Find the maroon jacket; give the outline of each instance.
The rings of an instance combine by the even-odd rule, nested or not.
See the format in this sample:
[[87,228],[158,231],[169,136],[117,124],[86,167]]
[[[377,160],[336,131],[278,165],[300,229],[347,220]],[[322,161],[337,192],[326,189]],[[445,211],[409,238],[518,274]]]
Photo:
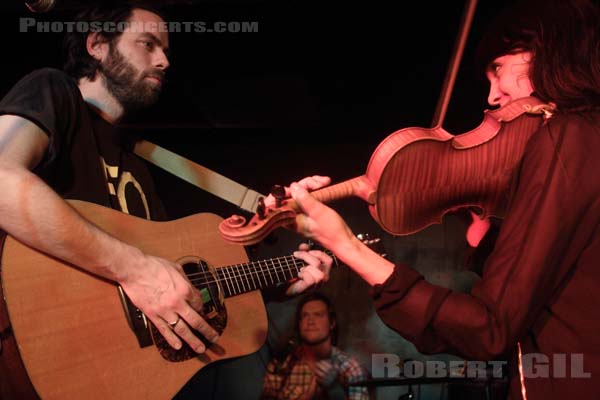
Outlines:
[[[525,357],[543,363],[548,356],[550,378],[534,377],[544,374],[544,368],[524,368],[524,381],[528,399],[594,398],[600,394],[600,111],[555,116],[532,136],[526,148],[519,174],[517,187],[494,249],[484,267],[482,278],[474,286],[469,294],[460,293],[428,283],[419,273],[407,266],[398,263],[393,274],[383,284],[374,286],[372,294],[378,314],[386,324],[412,342],[424,353],[452,353],[470,360],[508,359],[510,363],[510,398],[521,399],[521,384],[516,362],[518,341]],[[566,364],[566,370],[561,369],[561,361],[576,360]],[[572,377],[589,372],[590,377]]]

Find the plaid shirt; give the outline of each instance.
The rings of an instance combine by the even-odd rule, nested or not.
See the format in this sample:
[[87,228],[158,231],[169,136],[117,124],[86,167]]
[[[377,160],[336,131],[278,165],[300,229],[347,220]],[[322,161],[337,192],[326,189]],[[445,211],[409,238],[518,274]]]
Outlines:
[[[315,377],[310,367],[302,360],[302,346],[300,346],[281,363],[276,360],[272,360],[267,367],[261,399],[292,400],[307,399],[310,394],[311,386],[316,385],[316,390],[312,399],[326,399],[327,395],[315,381]],[[344,389],[349,400],[368,400],[369,396],[367,388],[358,386],[347,386],[350,383],[368,379],[368,373],[356,359],[332,345],[332,353],[329,360],[338,372],[338,381]]]

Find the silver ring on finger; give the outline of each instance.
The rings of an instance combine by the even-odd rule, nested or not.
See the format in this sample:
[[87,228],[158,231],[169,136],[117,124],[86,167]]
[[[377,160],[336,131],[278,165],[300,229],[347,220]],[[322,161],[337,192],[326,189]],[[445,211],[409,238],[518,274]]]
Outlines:
[[180,320],[180,316],[178,315],[177,314],[177,318],[174,322],[168,323],[169,328],[173,330],[177,324]]

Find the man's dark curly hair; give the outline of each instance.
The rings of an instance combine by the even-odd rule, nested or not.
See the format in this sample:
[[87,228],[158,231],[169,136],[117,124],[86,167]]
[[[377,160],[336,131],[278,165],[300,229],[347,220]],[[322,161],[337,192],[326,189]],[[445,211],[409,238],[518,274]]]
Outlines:
[[[134,9],[141,9],[149,11],[160,16],[164,19],[164,16],[158,7],[146,2],[138,1],[114,1],[103,1],[96,3],[80,12],[74,19],[77,22],[85,22],[89,27],[92,22],[109,23],[113,26],[128,21],[131,17]],[[88,52],[86,47],[86,43],[89,32],[80,32],[76,29],[72,32],[68,32],[65,37],[63,43],[64,60],[63,69],[65,72],[77,80],[81,78],[86,77],[93,80],[99,67],[99,61],[92,57]],[[123,32],[116,29],[99,32],[105,41],[113,45]]]

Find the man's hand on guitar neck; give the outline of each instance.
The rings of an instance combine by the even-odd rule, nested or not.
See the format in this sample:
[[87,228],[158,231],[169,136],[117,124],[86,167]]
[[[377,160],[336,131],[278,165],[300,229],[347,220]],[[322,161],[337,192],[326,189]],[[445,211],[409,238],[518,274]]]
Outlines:
[[304,261],[307,265],[301,269],[298,275],[298,280],[294,281],[287,289],[285,293],[289,296],[295,296],[311,288],[315,288],[328,281],[333,260],[329,255],[319,250],[310,250],[309,244],[301,243],[298,251],[294,252],[293,256]]

